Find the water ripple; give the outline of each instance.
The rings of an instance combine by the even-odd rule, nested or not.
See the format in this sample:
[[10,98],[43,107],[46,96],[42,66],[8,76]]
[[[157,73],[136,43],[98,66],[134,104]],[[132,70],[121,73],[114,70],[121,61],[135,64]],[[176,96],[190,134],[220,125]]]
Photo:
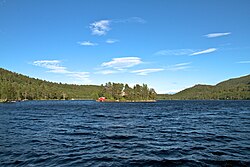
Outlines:
[[247,101],[160,101],[156,103],[97,103],[93,101],[27,101],[25,102],[11,104],[0,104],[0,166],[250,166],[250,103]]

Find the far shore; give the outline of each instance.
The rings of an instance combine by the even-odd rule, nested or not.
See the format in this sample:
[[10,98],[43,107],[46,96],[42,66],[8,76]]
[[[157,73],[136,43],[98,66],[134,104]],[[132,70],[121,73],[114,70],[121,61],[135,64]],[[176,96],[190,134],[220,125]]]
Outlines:
[[122,102],[127,103],[135,103],[146,102],[147,103],[152,102],[156,102],[156,100],[111,100],[107,99],[103,101],[95,100],[98,102],[102,102],[106,103],[104,102],[111,103],[124,103]]
[[[76,100],[85,101],[95,101],[92,99],[64,99],[66,100],[62,99],[41,99],[27,100],[29,99],[21,100],[12,100],[0,99],[0,103],[13,103],[17,102],[30,101],[78,101]],[[111,103],[120,103],[118,102],[127,103],[138,103],[142,102],[149,103],[156,102],[156,100],[112,100],[106,99],[106,100],[102,102],[106,103],[104,102]],[[101,102],[103,101],[95,100],[97,102]]]
[[12,100],[0,99],[0,103],[12,103],[16,102],[31,101],[75,101],[79,100],[84,101],[91,101],[89,100],[93,101],[93,99],[36,99],[30,100],[26,99],[20,100]]
[[0,103],[12,103],[28,101],[94,101],[102,103],[153,103],[159,101],[249,101],[248,99],[242,100],[238,100],[220,99],[184,99],[186,100],[178,99],[166,99],[148,100],[115,100],[108,100],[102,101],[90,99],[64,99],[66,100],[60,99],[43,99],[25,100],[10,100],[0,99]]

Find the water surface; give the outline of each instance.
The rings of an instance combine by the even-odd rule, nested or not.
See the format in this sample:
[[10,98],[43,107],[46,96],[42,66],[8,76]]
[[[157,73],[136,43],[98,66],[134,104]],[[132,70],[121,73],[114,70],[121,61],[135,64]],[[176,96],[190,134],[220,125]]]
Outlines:
[[250,101],[161,101],[154,103],[99,103],[92,101],[28,101],[9,104],[0,104],[0,166],[119,166],[250,166]]

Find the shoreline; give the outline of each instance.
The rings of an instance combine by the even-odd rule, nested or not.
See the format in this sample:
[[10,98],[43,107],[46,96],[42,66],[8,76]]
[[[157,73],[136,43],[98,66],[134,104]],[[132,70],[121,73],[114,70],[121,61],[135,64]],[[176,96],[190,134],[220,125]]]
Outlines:
[[157,100],[107,100],[107,99],[104,101],[96,100],[96,102],[105,103],[150,103],[157,102]]
[[250,101],[250,99],[166,99],[148,100],[115,100],[108,100],[102,101],[91,99],[69,99],[65,100],[61,99],[43,99],[25,100],[12,100],[0,99],[0,103],[12,103],[28,101],[92,101],[108,103],[144,103],[151,103],[159,101]]
[[18,102],[33,101],[95,101],[92,99],[66,99],[68,100],[64,99],[66,100],[60,99],[39,99],[27,100],[29,99],[23,100],[10,100],[0,99],[0,103],[14,103]]

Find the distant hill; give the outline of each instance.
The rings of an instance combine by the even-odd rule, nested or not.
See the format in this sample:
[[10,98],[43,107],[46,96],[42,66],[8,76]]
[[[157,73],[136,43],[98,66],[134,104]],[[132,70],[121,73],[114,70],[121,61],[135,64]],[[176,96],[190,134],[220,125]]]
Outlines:
[[79,85],[67,84],[55,83],[29,77],[0,68],[0,101],[7,100],[20,100],[24,99],[35,100],[58,99],[96,99],[98,96],[99,91],[100,93],[101,88],[100,86],[92,85]]
[[[103,90],[103,86],[91,85],[82,85],[66,84],[50,82],[43,80],[33,78],[20,74],[16,73],[0,68],[0,101],[11,100],[20,100],[27,99],[32,100],[65,99],[97,99]],[[205,99],[236,100],[250,100],[250,75],[248,75],[243,77],[231,79],[224,81],[213,86],[209,85],[196,85],[192,87],[172,95],[162,94],[157,94],[157,99],[178,100],[201,100]]]
[[184,90],[172,95],[158,95],[158,99],[180,100],[206,100],[204,99],[211,100],[215,99],[214,100],[218,99],[221,100],[250,100],[250,75],[249,75],[241,77],[230,79],[226,81],[221,82],[216,85],[213,86],[209,85],[196,85],[193,87]]

